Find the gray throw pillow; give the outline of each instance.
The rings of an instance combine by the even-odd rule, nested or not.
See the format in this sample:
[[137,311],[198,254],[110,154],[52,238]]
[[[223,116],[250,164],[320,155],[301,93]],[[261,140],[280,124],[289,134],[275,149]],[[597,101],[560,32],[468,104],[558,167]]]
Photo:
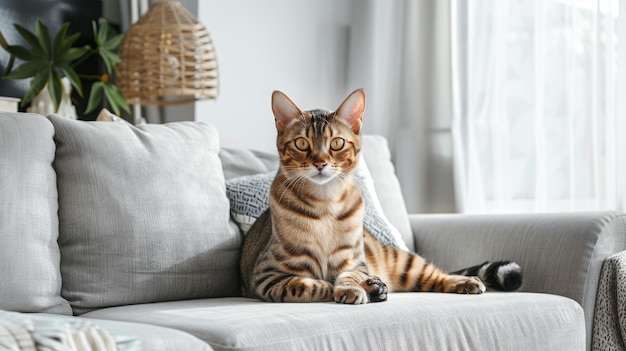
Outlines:
[[54,130],[50,122],[43,116],[34,114],[0,113],[0,309],[22,312],[44,312],[62,314],[71,314],[69,303],[61,297],[60,252],[57,244],[58,230],[56,175],[52,166],[55,150],[53,138]]
[[77,314],[104,307],[162,301],[239,295],[238,258],[241,239],[236,227],[229,220],[229,205],[224,186],[224,178],[218,154],[219,148],[218,133],[212,125],[190,122],[135,126],[125,123],[75,121],[53,115],[49,117],[55,127],[56,157],[54,164],[58,177],[60,233],[59,240],[62,255],[61,270],[63,281],[62,295],[68,300]]

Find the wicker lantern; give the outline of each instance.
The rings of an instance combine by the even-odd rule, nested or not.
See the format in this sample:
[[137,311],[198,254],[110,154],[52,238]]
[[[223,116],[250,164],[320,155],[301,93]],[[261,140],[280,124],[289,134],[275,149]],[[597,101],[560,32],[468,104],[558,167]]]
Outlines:
[[206,98],[218,98],[218,74],[216,58],[211,38],[205,27],[176,0],[160,0],[152,5],[148,11],[126,31],[119,51],[120,63],[117,84],[130,103],[146,105],[169,105],[187,103]]

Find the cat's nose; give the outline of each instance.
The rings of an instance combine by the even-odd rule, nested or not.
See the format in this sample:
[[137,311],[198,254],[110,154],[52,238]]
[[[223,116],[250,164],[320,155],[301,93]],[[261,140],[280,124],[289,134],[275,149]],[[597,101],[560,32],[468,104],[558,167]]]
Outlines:
[[320,162],[314,162],[314,164],[317,168],[319,171],[323,170],[323,169],[327,164],[326,162],[322,161]]

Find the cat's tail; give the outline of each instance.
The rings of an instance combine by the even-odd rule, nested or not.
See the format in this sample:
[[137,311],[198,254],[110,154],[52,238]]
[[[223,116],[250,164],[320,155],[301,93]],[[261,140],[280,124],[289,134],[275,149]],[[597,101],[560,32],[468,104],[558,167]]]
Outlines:
[[450,273],[451,274],[470,276],[478,276],[488,288],[500,291],[515,291],[521,288],[523,281],[522,271],[520,266],[517,263],[509,261],[500,261],[492,262],[488,261],[481,264]]

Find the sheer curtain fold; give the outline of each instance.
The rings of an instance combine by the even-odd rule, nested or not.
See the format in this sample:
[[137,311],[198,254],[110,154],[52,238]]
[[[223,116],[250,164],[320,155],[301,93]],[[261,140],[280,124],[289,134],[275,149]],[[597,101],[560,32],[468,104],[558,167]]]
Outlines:
[[454,169],[457,207],[462,212],[529,212],[624,209],[624,169],[624,118],[617,118],[624,107],[618,104],[625,69],[617,40],[625,19],[619,17],[620,0],[537,0],[533,1],[491,0],[451,0],[451,30]]
[[364,132],[383,135],[387,137],[408,210],[412,213],[423,212],[454,212],[454,200],[452,170],[452,145],[450,135],[451,113],[449,31],[449,0],[401,0],[389,1],[367,0],[351,0],[351,20],[348,86],[365,88],[368,98]]

